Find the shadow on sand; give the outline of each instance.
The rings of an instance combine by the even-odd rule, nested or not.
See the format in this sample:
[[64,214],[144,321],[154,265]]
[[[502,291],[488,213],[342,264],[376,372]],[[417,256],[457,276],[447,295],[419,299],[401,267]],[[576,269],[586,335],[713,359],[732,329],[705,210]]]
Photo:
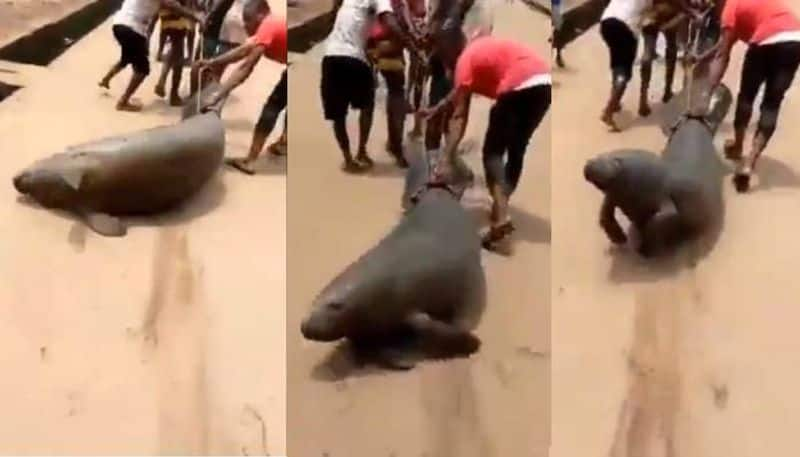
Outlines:
[[[397,370],[386,368],[380,363],[378,356],[367,351],[354,349],[353,345],[347,341],[339,342],[319,363],[312,368],[311,376],[314,380],[326,382],[335,382],[350,378],[360,378],[372,376],[379,376],[397,372]],[[463,356],[458,356],[426,353],[422,350],[416,337],[412,335],[404,335],[401,339],[393,342],[392,347],[397,349],[417,363],[441,361],[446,359],[463,358]]]
[[[721,234],[724,223],[724,213],[725,209],[723,205],[721,214],[717,222],[713,225],[703,234],[693,239],[686,239],[676,227],[677,218],[669,216],[655,219],[650,223],[655,225],[654,230],[663,234],[663,244],[659,254],[649,258],[643,257],[629,247],[621,248],[613,248],[612,254],[613,258],[608,278],[615,283],[640,283],[655,282],[661,279],[674,276],[683,270],[692,269],[712,251]],[[632,228],[629,232],[629,239],[638,242],[639,234]]]
[[757,190],[767,190],[777,188],[795,188],[800,187],[800,176],[790,166],[783,162],[767,156],[762,156],[759,160],[756,170],[758,178]]
[[[217,208],[223,201],[226,193],[226,189],[220,175],[216,175],[205,187],[179,207],[165,213],[149,216],[138,216],[124,217],[123,222],[128,228],[139,227],[162,227],[182,224],[205,215]],[[77,249],[83,251],[87,235],[91,230],[77,214],[64,210],[53,210],[42,207],[27,196],[19,195],[17,200],[28,207],[49,212],[57,216],[75,222],[68,235],[68,241]]]

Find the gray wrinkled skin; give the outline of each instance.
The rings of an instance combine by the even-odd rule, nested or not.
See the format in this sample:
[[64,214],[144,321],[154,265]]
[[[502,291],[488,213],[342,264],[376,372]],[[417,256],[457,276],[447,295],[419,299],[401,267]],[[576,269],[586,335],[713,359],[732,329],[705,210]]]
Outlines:
[[[622,243],[625,236],[614,216],[614,209],[619,208],[631,221],[642,237],[639,252],[647,257],[701,234],[713,224],[719,223],[723,213],[722,190],[725,168],[713,144],[714,134],[731,106],[732,97],[728,87],[720,86],[709,99],[707,94],[705,107],[710,105],[703,119],[677,116],[670,120],[673,126],[666,148],[660,157],[647,151],[635,150],[615,151],[589,160],[584,167],[585,178],[606,194],[601,214],[601,225],[614,243]],[[685,106],[686,96],[677,96],[665,110],[668,114],[680,112],[678,106]],[[702,88],[702,80],[694,87]]]
[[[314,301],[310,315],[302,322],[301,330],[306,339],[329,342],[345,338],[359,344],[376,344],[403,329],[414,316],[424,315],[465,333],[475,328],[484,310],[486,301],[486,280],[481,264],[480,239],[474,222],[450,192],[442,189],[430,189],[422,194],[417,204],[412,207],[388,235],[331,281],[319,294]],[[413,175],[421,169],[420,163],[412,163],[408,173]],[[407,186],[413,185],[415,179],[408,179]]]
[[220,167],[224,153],[225,140],[223,124],[216,114],[204,114],[172,126],[160,127],[69,147],[66,151],[38,161],[13,178],[14,187],[21,193],[29,196],[44,207],[69,210],[85,214],[98,213],[112,215],[150,214],[168,210],[182,203],[201,189]]

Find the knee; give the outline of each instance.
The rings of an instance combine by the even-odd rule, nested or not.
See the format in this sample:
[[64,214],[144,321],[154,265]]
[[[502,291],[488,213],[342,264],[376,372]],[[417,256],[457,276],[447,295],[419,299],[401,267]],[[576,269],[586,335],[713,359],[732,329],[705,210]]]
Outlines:
[[762,108],[761,116],[759,122],[759,130],[768,138],[772,136],[775,131],[777,126],[778,110],[769,108]]
[[268,104],[263,108],[260,116],[256,124],[256,129],[260,131],[270,131],[273,127],[280,113],[280,110],[278,110]]

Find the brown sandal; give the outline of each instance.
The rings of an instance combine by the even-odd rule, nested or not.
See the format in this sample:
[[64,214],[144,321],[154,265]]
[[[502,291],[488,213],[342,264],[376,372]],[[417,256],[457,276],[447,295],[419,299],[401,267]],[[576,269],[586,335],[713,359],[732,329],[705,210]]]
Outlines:
[[490,250],[494,249],[494,245],[506,238],[515,230],[513,222],[509,221],[498,226],[494,226],[483,236],[482,245],[485,249]]

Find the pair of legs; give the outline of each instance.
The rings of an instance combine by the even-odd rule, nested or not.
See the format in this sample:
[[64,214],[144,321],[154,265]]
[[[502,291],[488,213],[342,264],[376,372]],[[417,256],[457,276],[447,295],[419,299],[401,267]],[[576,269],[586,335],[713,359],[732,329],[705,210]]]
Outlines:
[[615,131],[620,131],[613,119],[613,114],[621,110],[621,102],[628,84],[632,77],[633,67],[637,52],[638,42],[636,37],[630,27],[622,21],[615,18],[607,18],[601,22],[601,34],[609,50],[610,58],[610,65],[612,72],[612,84],[610,96],[602,115],[601,120]]
[[397,165],[403,168],[409,167],[404,155],[403,138],[405,123],[405,118],[407,114],[408,108],[405,95],[405,68],[398,70],[381,70],[380,72],[386,83],[388,93],[386,111],[387,116],[388,138],[387,150],[395,158]]
[[175,28],[162,29],[162,35],[165,35],[171,44],[169,54],[166,61],[162,66],[162,70],[158,81],[155,87],[155,92],[159,97],[164,97],[166,93],[165,91],[166,81],[170,71],[172,74],[169,102],[171,106],[179,106],[182,102],[179,93],[184,63],[184,44],[187,38],[187,30]]
[[[321,96],[326,120],[331,120],[335,137],[344,159],[343,169],[348,172],[358,172],[366,170],[374,164],[369,156],[366,148],[373,120],[375,92],[375,80],[372,68],[364,61],[354,57],[344,56],[324,56],[322,63]],[[354,160],[351,152],[349,136],[347,131],[346,120],[350,107],[359,110],[359,138],[357,155]]]
[[[428,75],[424,64],[416,55],[411,54],[408,76],[409,84],[407,98],[407,104],[411,107],[414,112],[418,111],[421,107],[425,85]],[[410,135],[413,138],[420,138],[423,132],[422,119],[418,116],[414,116],[414,121]]]
[[664,35],[666,42],[666,52],[665,61],[666,65],[665,82],[665,87],[662,99],[662,103],[667,103],[673,97],[673,86],[677,62],[678,48],[677,33],[674,29],[663,31],[659,30],[658,26],[653,25],[645,28],[643,31],[644,45],[644,51],[641,63],[641,82],[639,112],[641,116],[649,116],[652,112],[648,101],[653,62],[655,60],[657,40],[660,32]]
[[141,105],[131,102],[132,96],[150,72],[150,68],[148,56],[148,41],[147,37],[138,33],[128,26],[117,24],[113,25],[113,34],[121,49],[121,56],[118,62],[113,65],[99,83],[101,87],[109,89],[111,80],[130,63],[133,69],[133,75],[124,93],[117,103],[116,108],[122,111],[141,111]]
[[[743,66],[741,81],[734,122],[735,137],[725,143],[725,155],[730,159],[739,161],[735,177],[736,187],[741,193],[749,188],[749,179],[756,165],[758,159],[770,140],[776,129],[780,108],[786,92],[791,86],[800,63],[800,42],[786,42],[761,46],[753,44],[747,52]],[[750,153],[746,159],[741,156],[747,128],[751,119],[755,99],[762,84],[766,87],[761,105],[761,114],[753,140]]]
[[[271,133],[280,114],[286,109],[288,93],[287,72],[288,71],[284,70],[280,80],[269,96],[267,101],[264,105],[258,121],[255,127],[248,156],[243,159],[231,159],[228,163],[243,172],[249,174],[253,174],[256,172],[252,167],[253,162],[259,157],[266,141]],[[270,146],[270,152],[275,155],[282,155],[278,146],[282,141],[285,145],[286,125],[284,125],[284,132],[281,138],[277,143]]]
[[540,85],[502,94],[491,110],[483,148],[483,162],[487,185],[493,200],[491,216],[491,229],[484,239],[484,245],[489,246],[503,238],[513,230],[508,209],[508,200],[517,187],[522,172],[524,156],[531,137],[549,109],[551,101],[551,85]]

